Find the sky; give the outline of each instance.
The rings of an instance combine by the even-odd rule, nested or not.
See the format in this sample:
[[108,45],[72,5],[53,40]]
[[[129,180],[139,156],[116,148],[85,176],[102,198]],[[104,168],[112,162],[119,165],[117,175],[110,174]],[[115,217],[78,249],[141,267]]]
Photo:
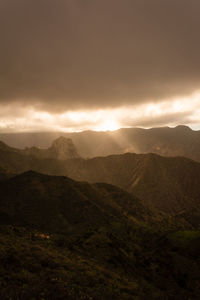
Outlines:
[[200,0],[194,0],[16,0],[0,0],[0,132],[43,131],[49,131],[114,130],[119,128],[136,126],[145,128],[163,126],[175,126],[179,124],[184,124],[196,129],[200,129],[200,36],[199,32],[200,24]]

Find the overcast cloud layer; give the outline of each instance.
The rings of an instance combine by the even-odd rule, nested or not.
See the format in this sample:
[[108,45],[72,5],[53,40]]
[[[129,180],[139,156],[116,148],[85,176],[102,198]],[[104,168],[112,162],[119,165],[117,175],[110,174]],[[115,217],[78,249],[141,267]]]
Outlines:
[[[189,103],[191,95],[200,90],[200,61],[199,57],[200,49],[200,0],[195,0],[0,0],[0,108],[5,109],[9,105],[11,111],[17,105],[26,105],[28,110],[31,106],[35,110],[51,113],[60,113],[71,110],[105,109],[110,108],[117,109],[122,106],[131,105],[132,107],[152,103],[159,104],[163,101],[174,101],[183,97],[187,97]],[[187,112],[190,117],[192,108]],[[196,103],[193,110],[198,108]],[[139,125],[146,122],[142,120]],[[13,111],[13,118],[16,117]]]

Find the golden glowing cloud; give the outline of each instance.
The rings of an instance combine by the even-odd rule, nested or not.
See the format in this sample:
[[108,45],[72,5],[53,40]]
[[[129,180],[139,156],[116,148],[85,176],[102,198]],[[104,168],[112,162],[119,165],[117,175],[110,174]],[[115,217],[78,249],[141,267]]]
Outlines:
[[120,128],[120,126],[117,121],[113,120],[106,120],[103,122],[96,126],[98,127],[94,128],[94,130],[99,131],[112,131],[116,130]]
[[158,126],[175,126],[179,124],[183,124],[188,125],[196,129],[200,129],[200,93],[196,93],[187,98],[171,99],[157,103],[153,103],[131,106],[126,106],[113,109],[90,110],[78,111],[67,111],[60,113],[52,113],[43,111],[39,111],[33,107],[25,107],[21,108],[12,106],[0,106],[0,132],[39,131],[83,131],[81,130],[110,131],[116,130],[122,127],[138,126],[148,128]]

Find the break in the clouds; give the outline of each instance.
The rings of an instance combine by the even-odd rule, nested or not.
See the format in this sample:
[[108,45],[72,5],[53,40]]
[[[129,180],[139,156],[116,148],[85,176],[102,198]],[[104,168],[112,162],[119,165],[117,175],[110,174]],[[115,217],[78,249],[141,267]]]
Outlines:
[[25,107],[21,108],[16,105],[18,104],[13,105],[15,110],[15,118],[9,106],[5,107],[0,110],[0,132],[8,132],[19,131],[78,131],[91,129],[99,131],[112,130],[116,130],[122,127],[127,127],[138,126],[143,127],[166,126],[166,125],[175,126],[179,124],[185,124],[189,125],[195,129],[199,129],[200,111],[199,103],[200,99],[200,94],[196,94],[189,100],[186,98],[163,101],[157,104],[153,103],[131,106],[121,106],[118,108],[108,109],[84,110],[68,111],[61,113],[54,113],[35,110],[34,107]]
[[[13,128],[17,130],[25,126],[27,130],[44,129],[53,127],[73,129],[95,128],[94,116],[102,124],[110,121],[110,116],[116,116],[109,127],[128,126],[152,126],[178,123],[191,124],[197,124],[200,102],[199,98],[194,101],[194,94],[200,90],[200,62],[199,58],[200,48],[199,30],[200,26],[200,0],[56,0],[0,0],[0,128],[9,130]],[[82,113],[88,115],[79,119],[79,125],[68,116]],[[178,100],[185,107],[183,112],[180,108],[174,111],[173,106]],[[155,110],[149,117],[146,113],[151,105]],[[161,108],[168,102],[168,112]],[[161,109],[160,113],[155,116],[157,110]]]

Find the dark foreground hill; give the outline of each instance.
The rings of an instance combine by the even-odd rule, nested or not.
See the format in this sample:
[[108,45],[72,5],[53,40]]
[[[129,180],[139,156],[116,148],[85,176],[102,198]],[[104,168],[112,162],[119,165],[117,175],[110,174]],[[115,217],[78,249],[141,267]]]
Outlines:
[[46,148],[50,147],[52,141],[62,135],[63,136],[72,139],[75,146],[81,156],[85,158],[100,156],[107,156],[113,154],[122,154],[127,152],[140,153],[155,153],[166,156],[184,156],[200,162],[200,131],[194,131],[185,126],[178,126],[174,128],[165,127],[161,128],[144,129],[138,128],[124,128],[111,132],[103,132],[87,131],[75,133],[61,133],[57,132],[47,133],[28,133],[6,134],[0,134],[0,140],[1,140],[13,147],[19,148],[32,147]]
[[99,227],[103,225],[108,224],[118,218],[127,218],[129,217],[137,223],[146,219],[150,221],[154,217],[149,210],[144,208],[142,201],[130,194],[116,187],[102,183],[92,185],[85,182],[76,182],[67,177],[51,176],[37,173],[32,171],[29,171],[20,175],[12,177],[11,179],[0,182],[0,224],[12,224],[43,230],[57,232],[69,232],[75,228],[80,232],[95,226]]
[[17,176],[0,183],[0,212],[1,216],[0,233],[0,299],[46,299],[121,299],[200,299],[200,263],[199,259],[200,241],[200,233],[196,231],[188,231],[178,230],[178,224],[174,227],[162,221],[162,216],[145,208],[140,200],[118,188],[105,184],[93,184],[76,182],[65,177],[53,177],[40,174],[31,171]]

